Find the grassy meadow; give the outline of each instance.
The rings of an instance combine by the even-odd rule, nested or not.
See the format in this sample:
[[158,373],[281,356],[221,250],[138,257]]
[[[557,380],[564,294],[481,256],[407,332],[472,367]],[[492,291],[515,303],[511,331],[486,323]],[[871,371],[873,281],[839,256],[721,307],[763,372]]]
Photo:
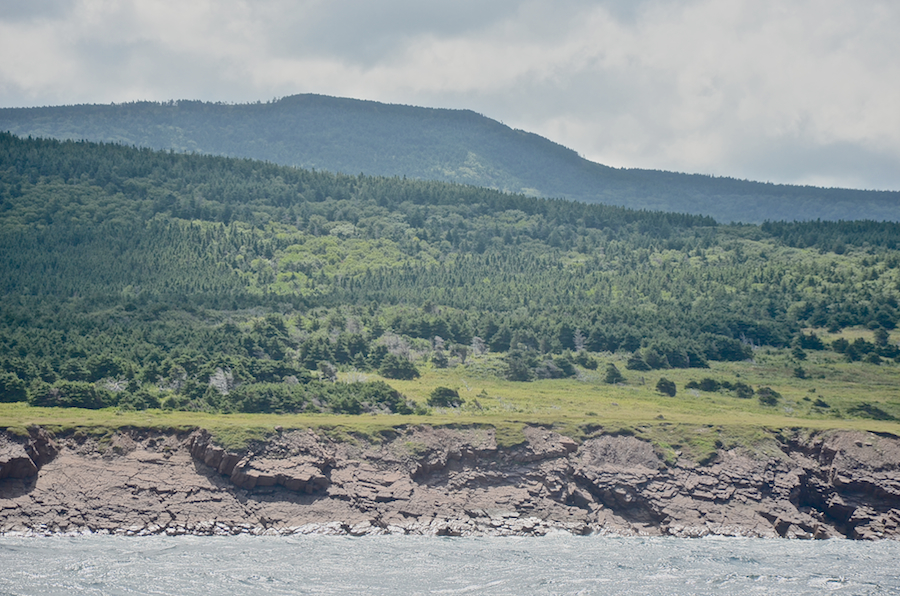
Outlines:
[[[625,354],[594,354],[599,363],[597,370],[579,369],[576,378],[512,382],[497,374],[505,366],[501,354],[488,354],[468,358],[465,364],[440,369],[420,364],[421,377],[409,381],[386,379],[370,373],[341,373],[338,382],[384,380],[412,401],[424,405],[435,387],[456,389],[463,403],[455,408],[428,407],[426,414],[411,415],[257,414],[217,414],[153,409],[138,411],[120,409],[38,408],[19,403],[0,405],[0,425],[19,433],[30,425],[39,425],[58,433],[81,432],[103,440],[122,427],[187,432],[195,428],[209,429],[220,444],[237,450],[274,433],[277,426],[287,429],[311,428],[340,440],[376,442],[393,428],[417,425],[490,427],[496,429],[499,444],[511,447],[524,441],[523,425],[544,425],[579,440],[598,433],[627,433],[652,441],[668,460],[683,456],[702,462],[719,448],[741,447],[766,452],[776,449],[774,441],[781,433],[849,429],[900,435],[900,364],[849,362],[832,351],[808,351],[805,359],[799,360],[787,349],[762,348],[754,350],[752,359],[740,362],[711,362],[708,369],[627,370]],[[733,392],[686,389],[685,384],[705,378],[772,389],[780,395],[775,405],[765,405],[756,397],[739,399]],[[872,339],[870,330],[851,328],[838,335],[816,330],[827,342],[839,337]],[[612,385],[604,382],[604,372],[608,363],[615,364],[626,380]],[[677,392],[674,398],[655,390],[661,376],[675,383]],[[804,369],[804,379],[796,376],[797,367]],[[900,339],[896,331],[890,341]]]

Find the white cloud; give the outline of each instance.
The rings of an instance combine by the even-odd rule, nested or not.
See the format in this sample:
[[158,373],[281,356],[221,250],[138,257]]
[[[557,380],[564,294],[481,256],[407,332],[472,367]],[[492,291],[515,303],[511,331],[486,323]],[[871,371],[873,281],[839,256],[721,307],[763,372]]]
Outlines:
[[536,132],[609,165],[669,169],[786,182],[808,182],[900,189],[900,39],[900,4],[875,0],[863,3],[846,0],[645,0],[641,2],[573,0],[419,2],[415,0],[391,0],[375,3],[352,0],[239,0],[149,1],[70,0],[37,2],[33,10],[0,11],[0,106],[184,98],[246,102],[307,91],[409,104],[472,109],[516,127]]

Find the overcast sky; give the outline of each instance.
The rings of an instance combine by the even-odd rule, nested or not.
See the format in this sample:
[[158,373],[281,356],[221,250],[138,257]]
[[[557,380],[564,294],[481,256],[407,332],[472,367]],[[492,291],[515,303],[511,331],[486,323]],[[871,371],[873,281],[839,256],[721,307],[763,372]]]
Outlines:
[[316,93],[430,107],[469,108],[511,126],[541,134],[598,162],[613,166],[664,169],[779,182],[900,190],[900,3],[896,0],[458,0],[454,2],[415,0],[0,0],[0,107],[179,99],[237,102],[264,100],[300,93]]

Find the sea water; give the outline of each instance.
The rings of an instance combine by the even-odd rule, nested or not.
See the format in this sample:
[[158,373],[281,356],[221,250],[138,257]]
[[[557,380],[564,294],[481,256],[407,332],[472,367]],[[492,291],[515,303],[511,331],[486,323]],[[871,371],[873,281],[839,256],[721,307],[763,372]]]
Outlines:
[[121,537],[96,535],[73,537],[0,537],[0,594],[176,594],[476,594],[503,595],[574,594],[692,595],[697,594],[900,594],[900,541],[869,543],[836,540],[816,542],[728,538],[678,539],[556,535],[526,538],[456,538],[385,536],[355,538],[326,536],[268,537],[238,536],[224,537]]

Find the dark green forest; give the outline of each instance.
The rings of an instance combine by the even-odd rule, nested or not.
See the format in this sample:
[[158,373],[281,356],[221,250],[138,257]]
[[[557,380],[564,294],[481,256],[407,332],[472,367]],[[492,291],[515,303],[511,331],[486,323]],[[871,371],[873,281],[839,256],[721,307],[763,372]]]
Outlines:
[[[516,381],[572,376],[578,369],[596,367],[593,353],[624,352],[635,369],[704,368],[712,361],[744,361],[759,346],[838,351],[849,360],[891,361],[900,354],[885,338],[898,322],[900,224],[877,221],[721,224],[709,217],[537,198],[452,183],[318,172],[257,161],[82,142],[30,139],[0,133],[0,399],[49,406],[168,408],[222,412],[413,412],[416,407],[384,382],[333,383],[339,371],[377,372],[385,378],[414,378],[420,366],[452,366],[479,352],[505,353],[506,377]],[[852,326],[875,328],[877,341],[824,345],[809,328],[837,330]]]
[[765,220],[834,220],[863,219],[900,222],[900,193],[792,186],[651,170],[610,168],[581,158],[577,153],[540,136],[512,128],[471,111],[423,108],[316,95],[296,95],[264,103],[234,105],[194,101],[142,102],[112,105],[88,105],[0,109],[0,130],[23,136],[111,142],[150,148],[248,158],[304,168],[374,176],[404,176],[417,179],[462,183],[536,196],[665,211],[705,214],[724,222],[761,223]]

